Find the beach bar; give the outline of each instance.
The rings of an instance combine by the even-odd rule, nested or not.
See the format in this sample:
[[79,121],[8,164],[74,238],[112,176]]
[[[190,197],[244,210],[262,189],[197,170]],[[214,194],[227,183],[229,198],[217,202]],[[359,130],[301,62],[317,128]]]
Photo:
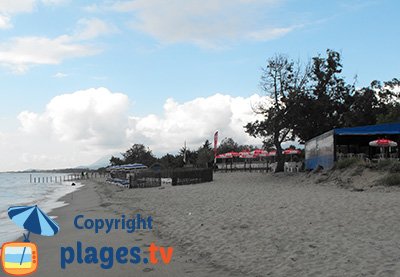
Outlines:
[[[334,166],[335,162],[343,158],[358,158],[370,161],[375,161],[381,158],[399,159],[400,131],[400,123],[389,123],[387,124],[371,125],[347,128],[333,129],[306,142],[305,147],[305,166],[307,170],[313,170],[320,166],[326,169],[330,169]],[[378,139],[389,139],[397,143],[397,147],[388,147],[383,154],[378,147],[370,147],[369,143]]]

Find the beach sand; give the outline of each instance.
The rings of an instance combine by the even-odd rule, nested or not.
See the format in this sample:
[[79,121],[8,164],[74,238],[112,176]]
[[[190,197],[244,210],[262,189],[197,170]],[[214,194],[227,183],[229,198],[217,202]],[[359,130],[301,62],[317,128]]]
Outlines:
[[[174,187],[164,184],[163,188],[135,189],[124,189],[104,183],[89,181],[83,189],[65,197],[71,205],[53,211],[62,228],[60,234],[52,238],[40,238],[32,235],[32,240],[38,244],[40,250],[39,271],[33,276],[213,276],[400,276],[400,192],[396,190],[389,191],[379,190],[354,191],[323,183],[319,184],[302,174],[291,176],[241,172],[237,173],[216,173],[213,182],[187,186]],[[113,269],[107,270],[100,269],[98,265],[74,264],[68,266],[65,271],[60,268],[60,246],[74,246],[78,240],[100,248],[105,245],[120,246],[145,246],[154,241],[159,245],[175,247],[173,259],[170,265],[115,265]],[[154,232],[144,231],[132,233],[118,232],[106,235],[76,229],[72,222],[75,215],[80,214],[95,218],[114,218],[123,214],[131,215],[140,212],[143,216],[150,215],[154,218]]]

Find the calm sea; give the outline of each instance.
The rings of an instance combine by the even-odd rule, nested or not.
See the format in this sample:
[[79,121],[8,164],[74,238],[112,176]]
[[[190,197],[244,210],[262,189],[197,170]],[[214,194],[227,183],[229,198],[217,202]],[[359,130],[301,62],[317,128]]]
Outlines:
[[0,173],[0,245],[4,242],[14,240],[22,235],[24,230],[14,224],[8,217],[7,211],[10,206],[25,205],[38,205],[43,211],[48,212],[55,208],[68,204],[57,200],[80,187],[81,186],[77,182],[77,186],[71,186],[71,181],[65,182],[54,182],[54,176],[61,177],[68,174],[42,173],[38,173],[32,174],[32,177],[41,178],[53,176],[53,183],[30,183],[30,173]]

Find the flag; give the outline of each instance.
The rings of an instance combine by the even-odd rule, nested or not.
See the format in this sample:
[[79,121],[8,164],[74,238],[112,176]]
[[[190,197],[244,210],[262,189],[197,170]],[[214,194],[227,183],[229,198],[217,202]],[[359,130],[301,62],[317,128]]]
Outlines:
[[184,143],[184,147],[183,160],[184,164],[186,164],[186,153],[187,155],[186,148],[186,140]]
[[216,161],[217,152],[218,144],[218,131],[216,131],[214,135],[214,164]]

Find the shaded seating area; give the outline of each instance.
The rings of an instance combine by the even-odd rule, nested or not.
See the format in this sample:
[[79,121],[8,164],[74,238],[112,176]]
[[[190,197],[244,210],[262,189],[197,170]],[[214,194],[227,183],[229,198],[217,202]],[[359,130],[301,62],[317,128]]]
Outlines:
[[395,160],[399,159],[400,128],[400,124],[386,124],[380,125],[350,128],[345,128],[336,130],[335,143],[336,141],[336,155],[335,160],[339,160],[349,158],[355,158],[369,162],[378,162],[381,160],[391,159]]
[[[267,151],[262,149],[256,149],[252,151],[232,152],[224,153],[216,156],[216,165],[218,169],[226,172],[229,171],[263,171],[267,172],[271,171],[274,172],[277,165],[276,158],[276,150]],[[301,171],[303,163],[300,157],[302,151],[298,149],[292,149],[285,149],[282,153],[285,158],[284,171],[287,172],[297,172]]]
[[312,139],[306,142],[305,148],[306,162],[306,169],[311,170],[321,166],[325,169],[329,169],[333,167],[335,162],[344,159],[358,159],[363,160],[369,163],[377,163],[380,161],[390,159],[399,160],[400,130],[400,123],[389,123],[387,124],[372,125],[346,128],[334,129]]

